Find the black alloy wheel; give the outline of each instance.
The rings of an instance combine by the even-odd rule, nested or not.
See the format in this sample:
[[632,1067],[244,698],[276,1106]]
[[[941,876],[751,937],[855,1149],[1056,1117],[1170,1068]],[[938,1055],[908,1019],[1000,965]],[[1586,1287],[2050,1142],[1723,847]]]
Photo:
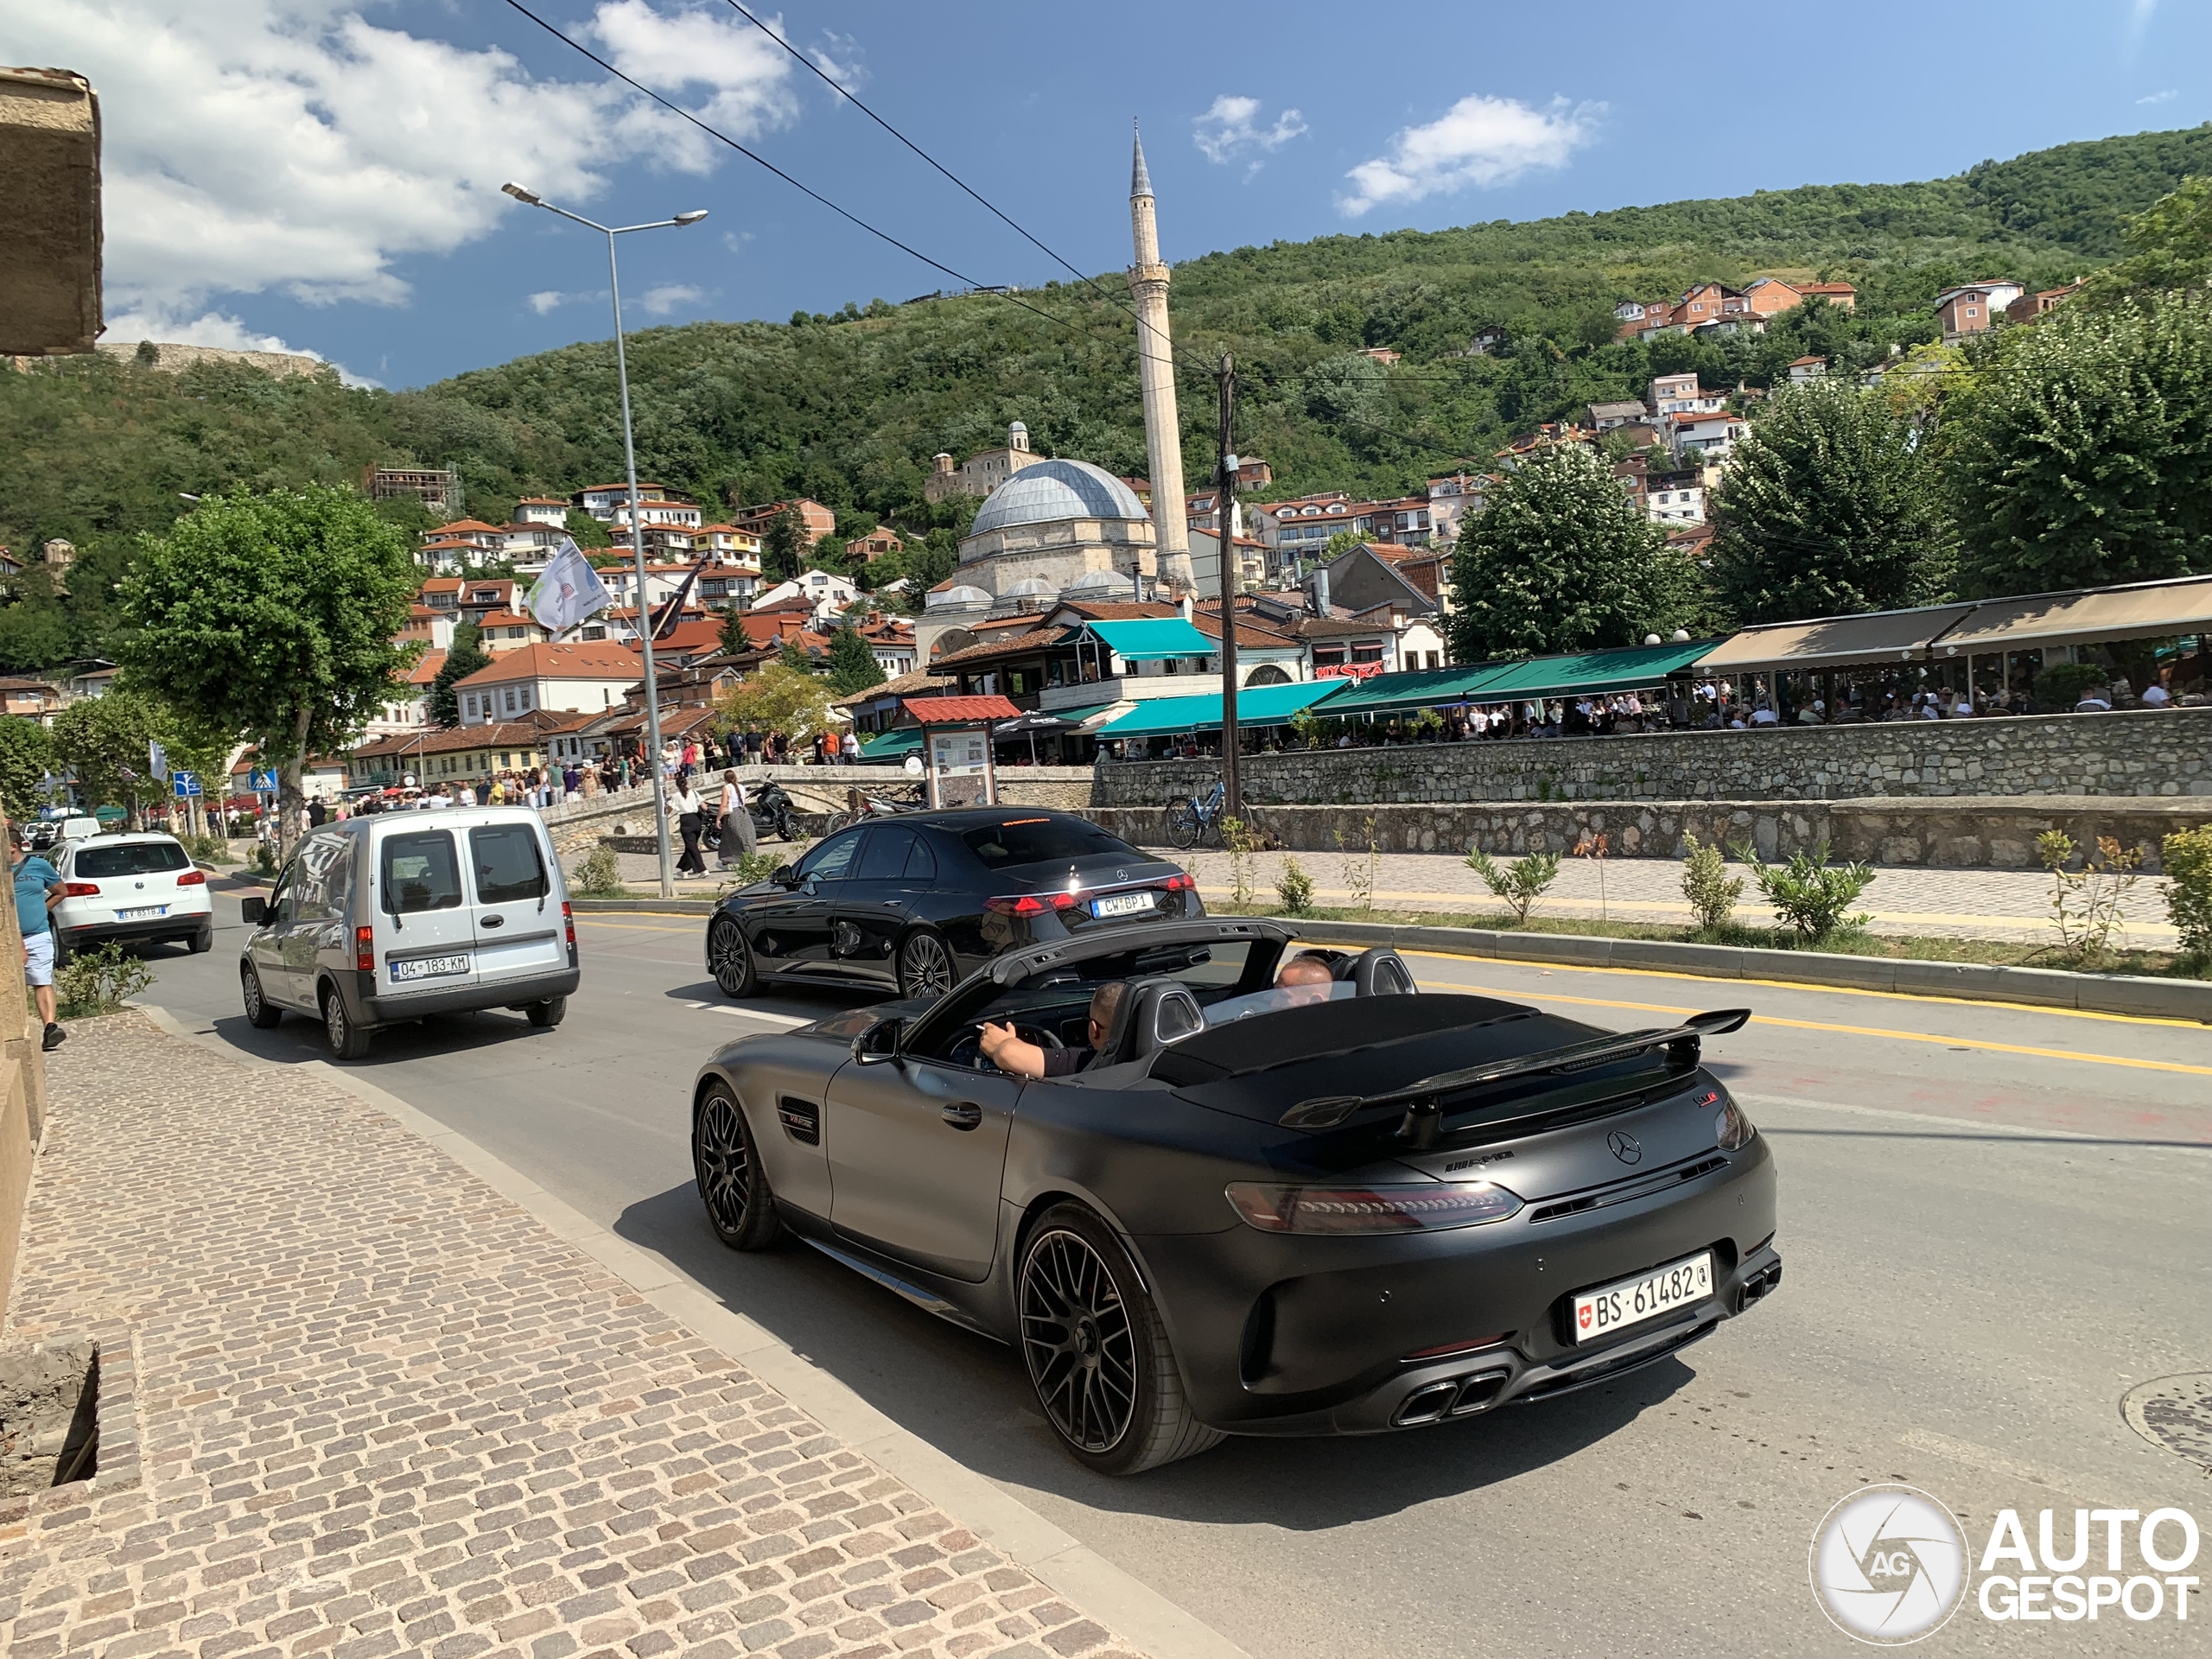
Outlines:
[[900,946],[898,964],[898,986],[901,997],[937,999],[950,989],[954,976],[953,959],[942,937],[926,929],[915,931]]
[[717,914],[709,925],[707,950],[710,973],[724,995],[734,998],[749,995],[757,988],[759,977],[755,958],[739,921],[726,913]]
[[1079,1461],[1102,1474],[1133,1474],[1206,1449],[1225,1437],[1192,1417],[1166,1332],[1118,1239],[1092,1211],[1072,1203],[1057,1205],[1042,1217],[1025,1245],[1018,1282],[1020,1344],[1040,1405],[1064,1446]]
[[727,1085],[718,1084],[709,1090],[695,1109],[693,1142],[695,1179],[711,1226],[721,1243],[734,1249],[757,1250],[774,1243],[781,1233],[780,1223],[744,1116]]
[[241,985],[244,1010],[251,1026],[261,1029],[275,1028],[281,1021],[282,1011],[266,1000],[257,971],[250,963],[241,965]]

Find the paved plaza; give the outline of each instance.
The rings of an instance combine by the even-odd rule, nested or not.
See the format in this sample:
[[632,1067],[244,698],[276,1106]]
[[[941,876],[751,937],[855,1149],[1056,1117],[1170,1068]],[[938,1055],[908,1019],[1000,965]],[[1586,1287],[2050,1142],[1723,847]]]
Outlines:
[[73,1040],[49,1058],[53,1112],[35,1174],[9,1339],[67,1339],[104,1330],[118,1380],[136,1364],[138,1462],[118,1457],[89,1484],[0,1502],[0,1650],[13,1659],[261,1659],[323,1654],[334,1659],[620,1659],[1015,1655],[1029,1659],[1127,1652],[1106,1630],[560,1236],[397,1121],[327,1084],[327,1073],[231,1061],[130,1013],[72,1026]]

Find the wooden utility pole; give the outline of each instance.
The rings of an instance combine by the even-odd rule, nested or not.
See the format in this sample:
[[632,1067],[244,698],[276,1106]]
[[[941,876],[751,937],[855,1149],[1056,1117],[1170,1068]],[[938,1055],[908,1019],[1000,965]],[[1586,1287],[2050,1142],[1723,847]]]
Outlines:
[[1223,747],[1226,816],[1242,817],[1236,627],[1236,567],[1231,525],[1237,460],[1232,451],[1234,375],[1231,356],[1223,353],[1217,372],[1218,404],[1217,481],[1216,507],[1218,582],[1221,607],[1221,666],[1223,687]]

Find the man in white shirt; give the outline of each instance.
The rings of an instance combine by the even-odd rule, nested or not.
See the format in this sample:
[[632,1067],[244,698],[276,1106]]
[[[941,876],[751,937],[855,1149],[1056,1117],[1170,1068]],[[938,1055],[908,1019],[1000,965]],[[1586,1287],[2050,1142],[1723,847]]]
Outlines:
[[2145,709],[2161,709],[2169,706],[2170,696],[2162,683],[2153,679],[2140,694],[2139,700]]
[[735,770],[724,771],[719,804],[721,842],[718,855],[718,867],[725,871],[739,868],[739,853],[750,855],[757,852],[757,838],[747,801]]
[[860,765],[861,746],[855,732],[849,729],[843,735],[841,744],[841,749],[843,763],[849,766]]

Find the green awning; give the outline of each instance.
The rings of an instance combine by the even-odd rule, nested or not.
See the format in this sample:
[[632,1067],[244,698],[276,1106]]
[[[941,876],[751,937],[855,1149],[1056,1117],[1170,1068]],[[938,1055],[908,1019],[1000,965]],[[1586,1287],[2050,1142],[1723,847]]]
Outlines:
[[[1144,700],[1095,734],[1101,741],[1179,734],[1222,728],[1222,696],[1215,694]],[[1331,697],[1351,683],[1337,679],[1244,687],[1238,696],[1239,727],[1263,727],[1287,724],[1300,710]]]
[[1345,682],[1355,688],[1332,700],[1325,711],[1331,719],[1451,705],[1466,700],[1488,681],[1494,680],[1520,666],[1517,663],[1484,664],[1417,671],[1376,676],[1363,682]]
[[1535,658],[1504,665],[1506,671],[1484,681],[1472,694],[1478,702],[1529,700],[1573,695],[1602,695],[1662,685],[1670,676],[1684,671],[1715,647],[1710,639],[1649,647],[1595,651]]
[[861,746],[861,757],[867,761],[900,760],[907,753],[919,752],[923,744],[923,732],[916,728],[904,728],[880,733],[863,740]]
[[1090,622],[1088,631],[1127,662],[1211,656],[1219,651],[1218,644],[1199,631],[1192,622],[1179,617]]

